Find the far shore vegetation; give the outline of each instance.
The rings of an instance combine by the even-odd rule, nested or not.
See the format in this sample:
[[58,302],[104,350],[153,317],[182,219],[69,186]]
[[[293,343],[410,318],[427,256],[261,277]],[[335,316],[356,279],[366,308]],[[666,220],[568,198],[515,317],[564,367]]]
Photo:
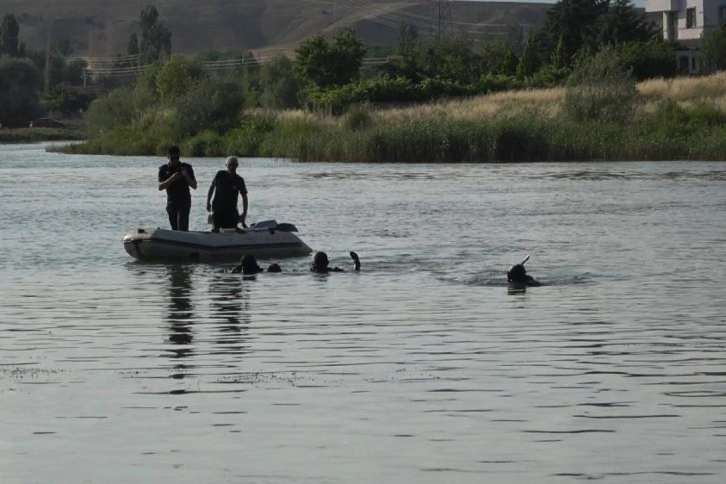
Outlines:
[[[521,28],[513,26],[507,38],[480,44],[448,31],[422,39],[413,25],[401,24],[398,48],[363,45],[350,30],[308,39],[297,48],[293,59],[281,55],[262,61],[247,53],[202,53],[189,57],[171,55],[171,33],[160,24],[154,7],[146,7],[140,16],[141,41],[134,35],[129,41],[127,57],[120,57],[116,72],[125,72],[128,57],[144,62],[143,72],[129,79],[119,76],[103,80],[108,91],[78,108],[78,91],[60,82],[40,98],[39,112],[84,112],[80,119],[89,135],[87,141],[54,148],[69,153],[124,155],[163,155],[170,144],[180,145],[184,156],[230,156],[290,158],[305,161],[395,162],[482,162],[603,160],[722,160],[726,158],[726,72],[726,25],[704,34],[699,62],[703,77],[678,76],[675,51],[683,47],[662,41],[660,32],[627,0],[560,0],[549,9],[543,25],[525,35]],[[33,75],[31,61],[5,58],[0,63],[0,85],[5,72],[16,70],[39,85],[42,78]]]
[[81,141],[87,139],[87,134],[82,130],[77,127],[63,128],[32,128],[0,128],[0,143],[31,143],[49,141]]

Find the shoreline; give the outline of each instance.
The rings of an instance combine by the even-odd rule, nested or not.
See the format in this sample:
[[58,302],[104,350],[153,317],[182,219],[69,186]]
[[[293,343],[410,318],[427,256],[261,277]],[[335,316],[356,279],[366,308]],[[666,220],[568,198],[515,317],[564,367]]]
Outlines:
[[0,128],[0,143],[9,144],[16,144],[33,143],[51,141],[86,141],[89,139],[86,133],[78,130],[65,128],[29,128]]

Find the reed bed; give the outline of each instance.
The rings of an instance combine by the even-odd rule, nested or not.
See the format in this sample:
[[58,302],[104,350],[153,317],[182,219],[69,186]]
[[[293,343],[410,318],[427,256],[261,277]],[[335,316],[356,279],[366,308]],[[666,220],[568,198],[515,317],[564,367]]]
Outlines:
[[289,158],[306,161],[391,162],[442,162],[584,161],[592,160],[726,160],[726,72],[707,77],[646,81],[638,85],[631,118],[617,121],[574,120],[563,110],[564,88],[502,92],[483,96],[442,101],[423,105],[387,108],[356,106],[341,116],[320,115],[297,110],[276,112],[257,110],[243,112],[240,126],[224,132],[204,131],[184,140],[175,140],[154,122],[139,122],[65,149],[72,152],[122,154],[162,154],[168,144],[180,144],[185,156],[225,156],[229,155]]
[[638,85],[638,89],[643,96],[651,98],[667,98],[677,101],[693,101],[707,99],[722,99],[726,98],[726,72],[721,72],[708,76],[668,79],[655,79],[642,82]]

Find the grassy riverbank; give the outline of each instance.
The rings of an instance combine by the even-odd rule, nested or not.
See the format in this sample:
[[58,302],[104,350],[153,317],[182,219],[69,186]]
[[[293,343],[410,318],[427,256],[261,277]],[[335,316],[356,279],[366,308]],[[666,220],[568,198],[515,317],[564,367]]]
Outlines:
[[30,143],[48,141],[85,140],[88,135],[83,131],[78,129],[42,128],[18,128],[14,129],[6,128],[0,128],[0,143]]
[[185,156],[224,156],[229,155],[295,158],[301,160],[368,162],[479,162],[599,160],[726,160],[726,72],[706,77],[648,81],[638,84],[634,98],[592,108],[605,110],[622,107],[617,104],[628,103],[628,121],[576,119],[567,111],[567,88],[507,92],[445,102],[391,109],[360,106],[339,117],[315,115],[299,111],[262,112],[250,111],[244,113],[237,127],[223,132],[203,131],[185,140],[175,139],[170,128],[175,112],[160,110],[144,113],[120,128],[98,133],[86,142],[61,148],[67,152],[124,155],[161,155],[169,144],[180,144]]

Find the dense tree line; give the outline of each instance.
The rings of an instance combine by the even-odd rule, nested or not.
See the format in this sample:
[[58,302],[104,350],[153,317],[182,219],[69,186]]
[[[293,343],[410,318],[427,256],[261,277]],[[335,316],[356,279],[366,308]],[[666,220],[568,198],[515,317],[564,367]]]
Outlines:
[[20,27],[14,15],[5,15],[0,23],[0,123],[5,127],[27,127],[30,120],[43,114],[52,113],[67,116],[76,115],[87,108],[94,96],[82,93],[76,88],[82,84],[85,63],[81,61],[65,61],[73,52],[73,47],[68,39],[61,39],[52,43],[50,52],[27,49],[25,45],[19,42],[20,34]]
[[[126,53],[138,59],[119,61],[120,67],[133,63],[145,67],[145,72],[135,83],[109,99],[120,100],[146,113],[146,117],[130,117],[128,122],[153,122],[161,126],[168,116],[171,120],[165,136],[176,139],[183,136],[195,136],[204,131],[246,130],[241,110],[257,108],[265,109],[302,108],[340,113],[357,104],[424,102],[440,98],[473,95],[502,90],[563,85],[574,82],[573,72],[603,51],[620,67],[612,70],[635,80],[676,75],[675,46],[662,41],[660,34],[628,0],[560,0],[549,9],[541,27],[529,32],[513,25],[506,38],[475,47],[465,35],[444,35],[424,39],[411,24],[400,25],[398,46],[394,48],[365,46],[351,30],[340,31],[331,37],[316,36],[301,42],[292,60],[282,55],[260,64],[248,53],[205,52],[188,58],[172,56],[171,32],[159,20],[159,12],[152,6],[142,9],[139,18],[139,31],[129,37]],[[45,106],[56,112],[70,112],[68,106],[79,109],[77,100],[70,100],[67,78],[77,77],[83,66],[64,65],[49,70],[54,77],[46,84],[64,86],[52,89],[45,97]],[[724,68],[726,60],[721,59],[726,41],[726,30],[718,30],[704,38],[703,67],[711,70]],[[0,28],[0,52],[7,56],[24,51],[24,47],[17,45],[17,24],[6,18]],[[99,100],[93,114],[95,126],[112,128],[120,125],[113,120],[114,112],[127,117],[127,109],[110,109],[109,100]],[[237,67],[223,71],[205,71],[204,62],[228,59]],[[26,53],[42,77],[47,71],[39,54]],[[387,57],[387,62],[371,66],[365,62],[366,57]],[[101,105],[108,113],[100,113]]]

